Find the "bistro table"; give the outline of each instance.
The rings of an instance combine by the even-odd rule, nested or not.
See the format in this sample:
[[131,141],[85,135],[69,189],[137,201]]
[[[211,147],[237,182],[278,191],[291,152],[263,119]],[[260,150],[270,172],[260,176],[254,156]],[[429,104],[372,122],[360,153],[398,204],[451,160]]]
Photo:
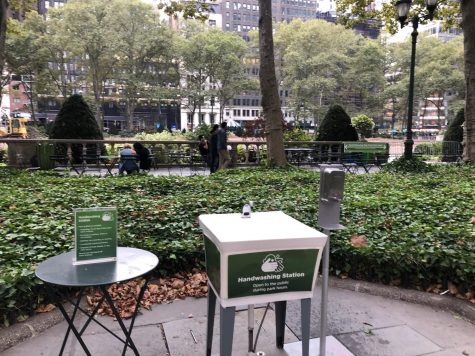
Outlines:
[[120,156],[114,155],[101,155],[100,157],[99,155],[100,162],[102,162],[106,168],[107,170],[106,176],[108,174],[112,176],[113,175],[112,170],[118,163],[120,159]]
[[290,163],[296,163],[298,167],[299,167],[301,163],[309,162],[313,159],[312,155],[315,151],[314,149],[310,148],[285,148],[284,150]]
[[[91,354],[83,340],[82,335],[92,320],[111,334],[124,343],[123,356],[129,346],[136,355],[140,355],[131,337],[132,331],[140,302],[146,289],[151,272],[158,264],[158,258],[150,252],[135,248],[117,247],[117,261],[76,265],[73,264],[74,251],[67,252],[50,258],[39,264],[35,272],[36,276],[46,283],[48,292],[67,322],[68,326],[59,354],[62,355],[71,330],[73,332],[86,354],[90,356]],[[134,312],[128,330],[126,327],[108,291],[108,287],[113,284],[122,282],[139,277],[146,275],[144,283],[140,290]],[[101,323],[95,319],[95,315],[101,307],[104,301],[107,301],[125,336],[125,340],[107,328]],[[90,314],[78,306],[86,288],[98,286],[104,295]],[[57,287],[58,287],[79,287],[80,291],[75,302],[70,301],[74,306],[71,318],[67,313],[62,303],[63,298]],[[86,322],[80,330],[75,327],[74,320],[78,310],[82,312],[88,317]]]

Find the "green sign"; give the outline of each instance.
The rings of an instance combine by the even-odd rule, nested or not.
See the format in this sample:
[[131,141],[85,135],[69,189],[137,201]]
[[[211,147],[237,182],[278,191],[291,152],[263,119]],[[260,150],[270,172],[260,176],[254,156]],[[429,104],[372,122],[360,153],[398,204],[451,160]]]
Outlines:
[[385,154],[389,153],[389,147],[388,143],[383,143],[361,142],[354,142],[350,143],[348,142],[344,142],[344,152],[347,153],[361,152],[376,153]]
[[75,264],[102,262],[116,260],[117,252],[117,208],[87,208],[85,209],[74,209],[75,223]]
[[318,249],[307,249],[303,250],[291,250],[271,251],[243,254],[232,255],[228,256],[228,298],[233,298],[278,293],[308,291],[312,290],[313,281],[318,253]]

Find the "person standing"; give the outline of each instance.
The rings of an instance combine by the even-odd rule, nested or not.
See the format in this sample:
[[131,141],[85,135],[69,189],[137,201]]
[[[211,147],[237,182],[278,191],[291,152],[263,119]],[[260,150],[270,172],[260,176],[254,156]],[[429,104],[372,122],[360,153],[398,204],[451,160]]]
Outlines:
[[219,128],[219,125],[215,124],[210,132],[210,136],[209,155],[209,159],[210,173],[214,173],[217,169],[219,162],[218,148],[217,139],[217,132]]
[[217,140],[219,159],[219,169],[227,168],[230,162],[230,158],[227,146],[227,132],[226,134],[227,122],[223,120],[220,127],[217,131]]

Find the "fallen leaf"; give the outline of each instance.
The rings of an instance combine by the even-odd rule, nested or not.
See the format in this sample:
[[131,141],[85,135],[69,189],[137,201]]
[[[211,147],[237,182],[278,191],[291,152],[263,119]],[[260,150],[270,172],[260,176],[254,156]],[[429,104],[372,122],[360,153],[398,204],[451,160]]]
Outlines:
[[362,247],[366,247],[367,245],[367,237],[364,235],[353,235],[351,238],[350,243],[352,246],[357,248]]
[[448,284],[447,289],[448,287],[449,292],[453,295],[459,294],[458,293],[458,289],[455,285],[455,284],[449,281]]
[[41,304],[35,311],[35,312],[40,313],[44,313],[49,312],[55,309],[56,307],[55,305],[51,304],[45,304],[47,305]]

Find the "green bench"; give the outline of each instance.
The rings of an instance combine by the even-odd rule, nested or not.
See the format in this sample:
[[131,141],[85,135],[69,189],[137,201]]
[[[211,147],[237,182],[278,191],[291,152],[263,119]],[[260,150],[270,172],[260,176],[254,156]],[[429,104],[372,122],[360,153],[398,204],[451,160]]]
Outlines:
[[379,167],[388,162],[389,156],[389,143],[377,142],[343,142],[343,156],[342,163],[348,172],[353,168],[363,167],[366,172],[369,172],[372,166],[377,166]]

